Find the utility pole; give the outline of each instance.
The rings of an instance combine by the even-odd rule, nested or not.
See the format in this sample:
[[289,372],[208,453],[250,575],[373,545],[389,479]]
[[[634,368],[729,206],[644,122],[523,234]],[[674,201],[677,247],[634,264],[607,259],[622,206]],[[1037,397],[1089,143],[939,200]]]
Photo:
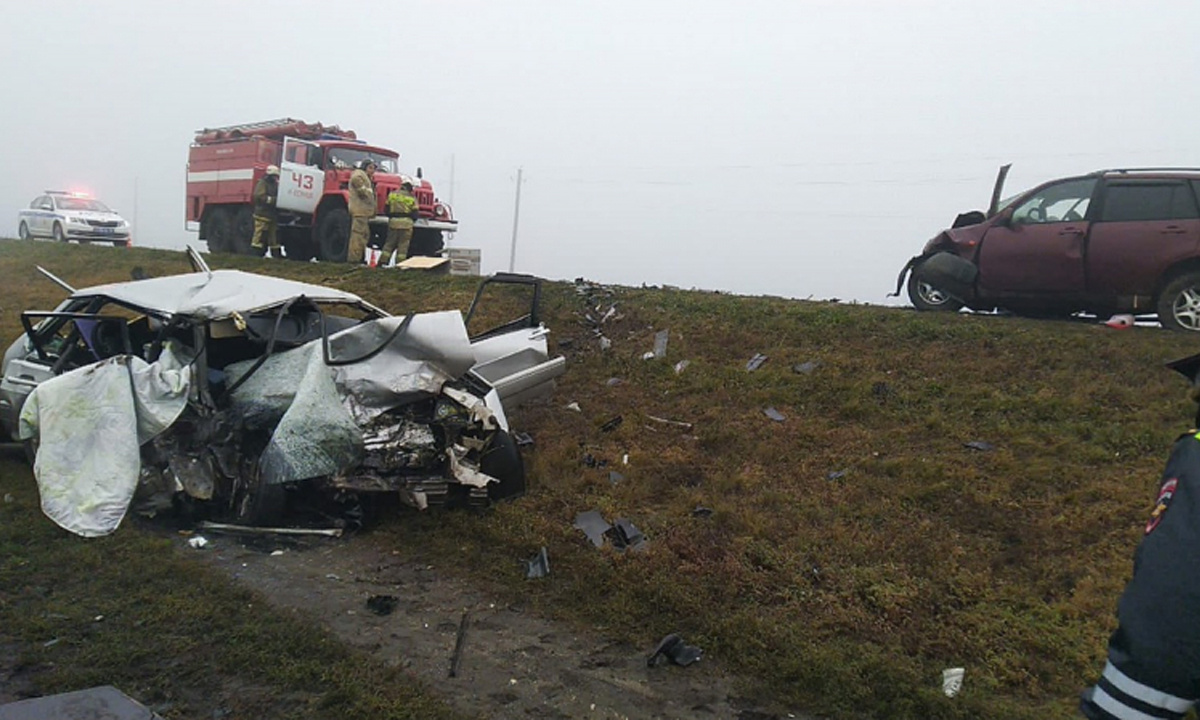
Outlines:
[[516,191],[513,230],[510,254],[509,272],[514,272],[519,217],[520,199],[522,180],[523,168],[519,167],[516,182]]

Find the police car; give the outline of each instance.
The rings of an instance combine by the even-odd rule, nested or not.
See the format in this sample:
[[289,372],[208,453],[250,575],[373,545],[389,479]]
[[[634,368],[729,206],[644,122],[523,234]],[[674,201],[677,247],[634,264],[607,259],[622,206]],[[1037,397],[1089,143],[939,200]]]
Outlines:
[[109,242],[116,246],[129,246],[131,238],[131,226],[125,219],[102,203],[84,194],[55,191],[48,191],[43,195],[35,198],[27,208],[18,212],[18,235],[22,240],[37,237],[48,237],[58,241],[77,240],[81,242]]

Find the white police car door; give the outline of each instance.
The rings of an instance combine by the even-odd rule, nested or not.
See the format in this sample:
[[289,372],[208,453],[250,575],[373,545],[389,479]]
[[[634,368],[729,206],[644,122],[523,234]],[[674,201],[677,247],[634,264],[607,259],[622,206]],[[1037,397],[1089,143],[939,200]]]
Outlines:
[[276,208],[308,214],[314,213],[323,194],[324,184],[324,172],[321,168],[321,156],[320,147],[315,144],[289,137],[285,138],[280,168],[281,170]]
[[30,222],[30,230],[39,235],[51,235],[52,220],[55,211],[51,197],[47,195],[38,198],[34,209],[36,211],[31,215]]

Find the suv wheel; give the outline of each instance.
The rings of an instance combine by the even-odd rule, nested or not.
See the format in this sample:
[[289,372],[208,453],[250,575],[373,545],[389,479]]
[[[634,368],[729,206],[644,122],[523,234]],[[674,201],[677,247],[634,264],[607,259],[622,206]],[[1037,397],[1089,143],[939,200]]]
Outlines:
[[18,235],[21,240],[29,240],[31,237],[28,226],[26,222],[22,221],[19,225],[18,231]]
[[1161,325],[1166,329],[1200,332],[1200,272],[1190,272],[1179,276],[1167,284],[1159,298],[1157,310]]
[[55,222],[52,231],[53,235],[53,239],[58,242],[65,242],[66,240],[63,229],[61,223]]
[[909,275],[907,286],[907,290],[909,298],[915,308],[921,311],[956,311],[962,308],[964,304],[928,283],[918,279],[916,267]]

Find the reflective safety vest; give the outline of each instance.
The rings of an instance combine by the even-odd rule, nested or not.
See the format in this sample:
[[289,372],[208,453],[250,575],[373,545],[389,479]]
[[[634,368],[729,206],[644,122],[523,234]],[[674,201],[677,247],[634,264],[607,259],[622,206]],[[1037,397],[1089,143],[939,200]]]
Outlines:
[[389,228],[401,228],[412,227],[418,211],[418,202],[411,194],[398,190],[389,193],[386,202]]

